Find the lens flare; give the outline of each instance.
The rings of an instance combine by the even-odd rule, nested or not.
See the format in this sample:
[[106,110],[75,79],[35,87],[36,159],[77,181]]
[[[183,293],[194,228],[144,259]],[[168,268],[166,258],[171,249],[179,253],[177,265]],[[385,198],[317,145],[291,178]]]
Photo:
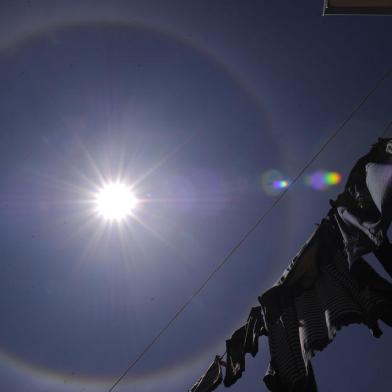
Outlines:
[[289,185],[288,181],[286,180],[278,180],[280,181],[276,181],[273,183],[273,187],[276,189],[283,189],[288,187]]
[[324,190],[329,187],[337,185],[341,182],[342,178],[341,174],[337,172],[317,171],[305,177],[304,181],[306,185],[316,190]]
[[325,174],[325,182],[329,185],[336,185],[340,183],[341,181],[341,177],[340,173],[334,172],[329,172]]
[[285,180],[280,172],[276,170],[267,170],[262,176],[261,181],[262,187],[264,191],[267,195],[274,196],[280,194],[282,190],[289,186],[289,181]]

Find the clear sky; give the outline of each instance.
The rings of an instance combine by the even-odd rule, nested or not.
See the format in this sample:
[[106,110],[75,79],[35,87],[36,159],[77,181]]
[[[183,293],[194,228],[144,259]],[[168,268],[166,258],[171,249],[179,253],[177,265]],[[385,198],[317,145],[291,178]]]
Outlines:
[[[230,249],[277,197],[262,181],[270,170],[277,170],[289,182],[392,64],[392,20],[388,17],[322,17],[322,0],[286,1],[169,1],[1,0],[0,15],[0,391],[12,392],[105,392],[199,286]],[[291,188],[285,198],[115,390],[138,392],[185,392],[208,367],[215,354],[224,352],[224,341],[245,321],[251,306],[257,305],[257,296],[274,283],[328,209],[328,200],[341,192],[343,183],[317,191],[301,179]],[[392,381],[391,350],[392,331],[384,326],[384,336],[376,341],[365,327],[353,326],[340,332],[334,343],[312,360],[320,391],[388,392]],[[354,163],[381,134],[392,117],[389,79],[305,173],[307,177],[317,171],[337,171],[345,178]],[[109,224],[94,212],[94,194],[102,183],[120,178],[132,186],[139,203],[127,221]],[[256,359],[248,358],[246,371],[231,392],[267,391],[262,380],[270,356],[265,340]]]

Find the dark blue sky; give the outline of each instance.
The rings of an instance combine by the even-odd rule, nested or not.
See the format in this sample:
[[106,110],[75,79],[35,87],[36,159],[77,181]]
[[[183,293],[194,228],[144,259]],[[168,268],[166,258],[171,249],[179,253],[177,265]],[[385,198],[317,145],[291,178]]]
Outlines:
[[[392,64],[392,25],[389,17],[322,17],[322,0],[268,2],[256,1],[2,1],[0,5],[0,315],[0,389],[9,392],[105,392],[205,279],[223,257],[275,199],[262,186],[262,175],[274,168],[290,181]],[[328,200],[338,194],[343,184],[318,192],[299,180],[272,213],[115,390],[138,392],[185,392],[207,368],[216,354],[223,352],[225,339],[246,320],[250,307],[257,304],[257,296],[274,283],[328,209]],[[320,391],[389,392],[392,376],[389,355],[392,333],[386,326],[381,340],[373,339],[365,327],[354,326],[340,332],[335,342],[313,360]],[[388,80],[307,171],[306,176],[318,170],[338,171],[344,179],[354,162],[366,152],[392,118],[390,100],[392,80]],[[135,185],[135,193],[143,201],[126,224],[109,226],[92,213],[94,193],[101,182],[119,177]],[[247,371],[231,391],[266,391],[262,380],[269,358],[266,340],[257,358],[247,360]]]

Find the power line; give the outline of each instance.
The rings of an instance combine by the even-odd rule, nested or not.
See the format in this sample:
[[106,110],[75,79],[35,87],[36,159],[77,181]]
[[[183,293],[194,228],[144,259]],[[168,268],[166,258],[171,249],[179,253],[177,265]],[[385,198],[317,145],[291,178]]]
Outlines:
[[[332,135],[327,139],[318,151],[304,166],[289,185],[272,204],[248,230],[232,248],[221,261],[200,286],[192,295],[179,309],[169,321],[152,340],[118,378],[112,385],[107,392],[112,392],[116,387],[124,378],[129,372],[141,359],[160,338],[170,327],[193,300],[206,286],[214,276],[226,263],[239,248],[284,197],[290,189],[319,156],[324,150],[338,135],[368,100],[379,88],[383,83],[392,73],[392,68],[390,68],[365,96],[362,98],[358,104]],[[388,129],[392,122],[388,126],[385,132],[385,134]]]

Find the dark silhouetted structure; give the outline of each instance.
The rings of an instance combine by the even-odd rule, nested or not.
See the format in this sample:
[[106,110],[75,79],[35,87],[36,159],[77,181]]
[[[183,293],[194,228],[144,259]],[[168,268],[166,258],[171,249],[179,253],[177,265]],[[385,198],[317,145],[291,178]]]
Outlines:
[[324,14],[327,15],[335,14],[356,15],[392,15],[392,0],[325,0],[324,5]]
[[378,320],[392,327],[392,284],[381,276],[362,258],[372,251],[392,278],[392,247],[386,235],[392,219],[392,138],[378,140],[368,153],[357,162],[350,173],[343,193],[330,202],[332,208],[284,272],[276,284],[259,297],[260,306],[252,308],[246,323],[233,333],[232,337],[226,341],[226,373],[224,379],[220,377],[222,361],[218,356],[209,372],[214,375],[203,379],[212,381],[192,387],[191,392],[211,392],[223,381],[226,387],[236,383],[245,369],[245,354],[250,353],[253,357],[258,352],[258,338],[264,334],[268,340],[271,359],[264,381],[269,390],[276,392],[317,392],[317,387],[310,360],[316,353],[331,343],[338,330],[351,324],[365,324],[376,339],[382,335]]

